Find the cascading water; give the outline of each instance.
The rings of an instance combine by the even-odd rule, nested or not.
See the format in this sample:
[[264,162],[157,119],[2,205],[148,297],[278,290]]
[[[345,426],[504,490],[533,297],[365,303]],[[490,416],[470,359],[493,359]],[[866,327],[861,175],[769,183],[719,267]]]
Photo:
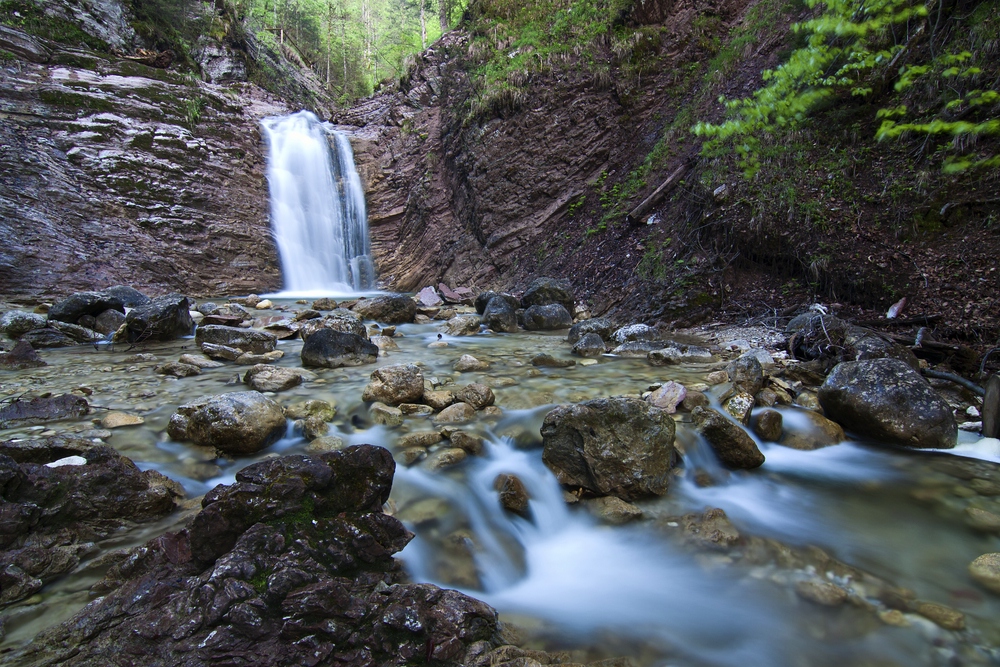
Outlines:
[[291,115],[266,119],[262,122],[268,147],[267,175],[270,193],[272,228],[281,259],[286,292],[300,294],[327,294],[371,289],[374,282],[374,267],[371,259],[364,191],[353,161],[353,154],[347,137],[305,110]]

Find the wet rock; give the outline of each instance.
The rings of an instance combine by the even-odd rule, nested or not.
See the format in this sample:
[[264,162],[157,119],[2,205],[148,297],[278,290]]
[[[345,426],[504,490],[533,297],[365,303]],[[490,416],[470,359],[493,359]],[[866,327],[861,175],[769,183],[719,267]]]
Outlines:
[[[0,442],[0,494],[3,510],[0,514],[0,580],[0,607],[32,595],[48,582],[71,572],[93,548],[93,542],[110,536],[127,525],[157,519],[173,511],[176,498],[182,495],[180,488],[155,471],[142,472],[129,460],[109,447],[80,438],[58,436],[24,443],[14,441]],[[70,457],[82,460],[79,465],[49,465]]]
[[460,287],[452,288],[444,283],[438,283],[437,288],[446,303],[453,304],[462,304],[470,306],[474,304],[475,294],[472,290],[466,287]]
[[324,328],[314,333],[306,338],[301,351],[302,362],[304,366],[335,368],[373,363],[378,359],[378,347],[366,339],[355,334],[338,332],[332,329]]
[[463,354],[454,365],[454,370],[461,373],[463,372],[480,371],[488,369],[490,366],[489,362],[482,361],[471,355]]
[[96,316],[108,309],[114,309],[124,314],[125,306],[121,299],[115,295],[102,292],[90,291],[75,293],[64,299],[53,304],[48,313],[48,319],[63,322],[74,324],[78,322],[80,318],[86,315]]
[[829,582],[817,580],[798,581],[795,585],[795,591],[798,596],[808,601],[824,606],[839,606],[848,600],[848,592],[841,587]]
[[263,299],[253,306],[256,310],[264,310],[273,308],[273,303],[268,299]]
[[558,407],[546,415],[541,430],[543,441],[543,460],[564,486],[583,488],[597,495],[614,495],[626,500],[666,493],[674,460],[674,421],[668,414],[638,399],[622,397],[590,400],[576,405]]
[[427,286],[419,291],[416,296],[418,306],[429,307],[441,306],[444,302],[438,294],[433,286]]
[[488,328],[496,332],[516,333],[518,330],[518,325],[515,307],[505,297],[497,295],[492,298],[486,305],[482,312],[482,323]]
[[460,430],[454,430],[447,436],[453,446],[460,448],[464,450],[471,455],[481,455],[485,448],[485,444],[484,439],[480,436]]
[[978,557],[970,563],[968,570],[973,579],[977,581],[982,586],[995,593],[1000,594],[1000,553],[988,553]]
[[373,320],[388,324],[412,323],[416,315],[416,304],[413,299],[405,295],[397,294],[379,296],[367,299],[360,299],[351,309],[364,319]]
[[763,369],[759,360],[754,356],[743,355],[727,367],[730,379],[736,391],[754,396],[763,388]]
[[244,354],[242,350],[224,345],[218,345],[210,343],[202,343],[200,346],[203,353],[211,359],[221,359],[230,361],[234,361]]
[[924,448],[951,448],[955,446],[957,435],[957,426],[950,407],[919,374],[903,362],[895,359],[877,359],[837,364],[818,392],[819,401],[827,416],[863,436],[909,447]]
[[256,391],[265,392],[276,392],[285,391],[300,385],[303,381],[303,370],[272,366],[265,364],[258,364],[251,367],[244,376],[243,381]]
[[241,353],[235,360],[236,364],[241,365],[254,365],[271,363],[280,359],[284,356],[284,351],[280,350],[273,350],[273,351],[260,354],[245,352]]
[[144,418],[140,416],[118,411],[113,411],[102,417],[100,424],[103,429],[111,429],[139,425],[144,423]]
[[154,368],[154,372],[161,375],[165,375],[180,378],[193,377],[201,374],[202,370],[199,366],[178,362],[171,361],[164,364],[159,365]]
[[399,462],[408,467],[413,465],[427,458],[427,449],[423,447],[409,447],[399,451]]
[[463,336],[474,335],[479,332],[481,322],[481,318],[476,315],[458,315],[448,320],[443,327],[444,332],[452,336]]
[[5,404],[0,404],[0,428],[5,429],[67,419],[76,419],[89,414],[89,403],[83,398],[73,394],[63,394],[49,397],[37,397],[29,399],[17,399]]
[[338,303],[334,299],[328,298],[320,298],[312,302],[311,308],[320,311],[326,311],[338,308]]
[[191,441],[198,445],[212,447],[227,455],[244,456],[253,454],[271,445],[285,434],[286,424],[284,413],[278,404],[256,391],[245,391],[228,393],[202,398],[179,407],[169,420],[168,430],[169,436],[178,441]]
[[498,493],[501,506],[508,511],[526,518],[530,517],[530,496],[523,482],[514,474],[503,473],[494,478],[493,487]]
[[959,631],[965,629],[965,616],[960,612],[950,607],[933,602],[923,601],[917,601],[913,606],[913,611],[930,620],[939,626],[945,629],[955,631]]
[[427,467],[432,470],[439,470],[457,465],[465,461],[468,456],[467,452],[459,448],[445,448],[432,453],[428,461]]
[[110,306],[115,309],[118,304],[123,308],[135,308],[149,304],[152,300],[151,298],[139,291],[129,286],[123,285],[118,285],[103,289],[99,292],[110,299],[114,299],[114,305]]
[[587,358],[592,358],[599,357],[606,353],[606,347],[602,338],[597,333],[587,333],[576,342],[572,348],[572,353]]
[[337,414],[336,407],[330,403],[326,401],[318,399],[311,399],[288,406],[285,410],[286,417],[293,419],[304,419],[308,417],[316,417],[326,422],[332,421]]
[[390,406],[380,401],[375,401],[369,407],[369,415],[374,423],[392,427],[401,425],[404,421],[402,412],[399,408]]
[[760,467],[764,462],[764,456],[744,429],[713,409],[699,407],[691,412],[699,431],[710,445],[724,466],[734,469],[750,469]]
[[412,403],[403,403],[398,406],[404,416],[429,416],[434,413],[434,409],[428,405]]
[[693,391],[689,388],[686,396],[681,403],[680,408],[686,412],[691,412],[697,407],[708,407],[710,404],[708,397],[700,391]]
[[658,341],[660,337],[659,332],[653,327],[643,324],[636,323],[624,326],[614,331],[611,335],[611,340],[620,345],[628,342],[637,341]]
[[397,351],[400,349],[397,343],[392,338],[381,335],[375,335],[370,337],[370,342],[378,347],[381,352]]
[[915,370],[919,372],[919,361],[910,349],[891,341],[887,340],[875,332],[859,327],[849,326],[845,332],[844,343],[847,358],[858,361],[883,358],[892,358],[902,361]]
[[420,401],[424,392],[424,378],[418,366],[411,364],[401,364],[382,367],[375,370],[371,375],[370,381],[363,391],[362,400],[367,402],[372,401],[380,401],[388,405],[396,406],[402,403],[412,403]]
[[476,410],[470,405],[463,402],[457,402],[445,408],[434,417],[435,423],[442,423],[446,424],[453,423],[457,424],[462,423],[467,423],[475,418]]
[[264,461],[240,470],[235,484],[211,492],[186,532],[170,533],[139,547],[101,583],[108,591],[81,616],[51,630],[28,650],[27,662],[56,664],[69,659],[97,664],[109,661],[107,656],[139,656],[150,664],[168,663],[185,654],[192,664],[217,664],[235,659],[250,664],[341,664],[394,667],[427,661],[450,667],[465,664],[466,649],[482,641],[492,650],[498,630],[496,611],[459,593],[424,584],[404,584],[402,571],[392,558],[412,537],[397,519],[383,514],[395,467],[387,450],[366,445],[312,457],[296,456]]
[[494,297],[498,297],[502,298],[510,305],[511,309],[516,311],[520,306],[520,300],[510,294],[487,291],[476,296],[474,303],[475,311],[480,315],[484,315],[487,305]]
[[738,531],[728,518],[724,511],[718,508],[710,508],[701,514],[688,514],[683,517],[682,524],[685,538],[699,547],[715,550],[727,550],[739,544],[741,537]]
[[559,303],[552,303],[547,305],[533,305],[525,309],[523,316],[524,320],[523,326],[528,331],[554,330],[568,328],[574,324],[569,310]]
[[301,431],[304,438],[308,441],[312,441],[326,436],[329,432],[329,424],[318,416],[308,416],[295,423],[296,427]]
[[618,356],[633,358],[648,358],[652,352],[661,350],[663,345],[662,341],[629,341],[619,345],[611,350],[611,354]]
[[750,418],[755,402],[753,395],[743,392],[737,392],[724,401],[723,405],[723,409],[738,422],[746,426],[749,424]]
[[307,446],[305,451],[309,454],[319,454],[337,451],[344,449],[347,445],[342,438],[335,436],[322,436],[312,440]]
[[477,411],[494,404],[495,400],[494,394],[491,388],[483,384],[473,383],[464,387],[455,393],[456,400],[469,404]]
[[34,349],[45,348],[70,347],[77,344],[77,341],[61,331],[53,327],[48,326],[38,329],[34,329],[23,334],[19,340],[29,343]]
[[672,381],[668,381],[652,392],[646,399],[647,403],[663,410],[670,414],[675,414],[678,405],[687,397],[687,390],[682,384]]
[[454,403],[456,399],[454,393],[448,390],[437,390],[435,391],[425,391],[423,397],[423,401],[435,411],[439,411],[444,409]]
[[12,310],[3,313],[0,317],[0,333],[5,335],[14,340],[18,339],[26,333],[35,329],[39,329],[46,326],[46,317],[39,314],[25,312],[23,311]]
[[255,354],[262,354],[276,350],[277,338],[274,334],[254,329],[215,325],[199,326],[195,334],[195,344],[202,348],[206,344],[219,345]]
[[752,421],[752,426],[754,433],[764,441],[774,442],[781,438],[783,430],[783,419],[781,413],[775,410],[763,410],[757,415],[755,415]]
[[132,343],[150,340],[159,341],[169,340],[189,335],[195,327],[190,315],[191,304],[187,298],[177,293],[153,298],[149,303],[134,308],[127,314],[124,326],[115,334],[115,339]]
[[299,331],[300,337],[304,340],[315,333],[324,329],[330,329],[343,333],[353,334],[363,338],[368,338],[368,333],[362,320],[353,312],[342,309],[338,309],[323,318],[311,319],[301,323]]
[[569,359],[558,359],[548,354],[536,354],[531,360],[532,365],[538,367],[566,368],[571,367],[576,365],[576,361]]
[[802,390],[796,397],[795,402],[798,406],[810,411],[820,411],[822,408],[817,393],[809,390]]
[[[526,310],[533,306],[544,306],[552,304],[560,304],[568,313],[572,313],[574,304],[574,296],[569,282],[546,277],[541,277],[532,281],[525,290],[521,299],[521,304]],[[569,327],[572,323],[572,316],[570,316],[570,322]]]
[[49,326],[59,331],[67,336],[76,343],[92,343],[97,341],[104,340],[103,336],[92,329],[81,325],[52,321]]
[[570,329],[567,335],[567,342],[571,344],[575,344],[585,336],[592,333],[597,335],[604,341],[608,340],[614,327],[610,320],[603,318],[592,318],[574,324]]
[[775,366],[775,361],[771,354],[765,349],[758,347],[754,347],[741,355],[741,358],[750,357],[757,359],[763,371],[768,372],[772,370]]
[[0,353],[0,369],[5,370],[18,370],[46,366],[46,362],[40,358],[35,350],[27,340],[19,340],[13,347],[10,352]]
[[95,319],[93,329],[100,334],[105,336],[116,332],[126,321],[126,316],[118,310],[108,309],[99,314]]
[[653,344],[658,349],[652,349],[647,352],[646,357],[651,366],[659,366],[674,365],[684,363],[710,363],[716,359],[708,348],[693,345],[679,344],[675,343],[664,347],[658,342],[633,341],[635,342],[623,344],[622,349],[629,344],[641,350]]
[[995,514],[979,508],[970,507],[965,508],[966,518],[966,523],[975,530],[986,533],[996,534],[1000,534],[1000,515]]
[[205,369],[219,368],[225,366],[220,362],[214,361],[204,356],[200,356],[189,354],[184,354],[179,357],[178,361],[183,364],[192,365],[204,370]]
[[778,441],[780,445],[800,450],[810,451],[841,443],[845,440],[845,434],[840,425],[815,412],[807,411],[800,413],[809,421],[809,425],[806,429],[791,428],[787,429]]
[[714,386],[728,381],[728,373],[725,371],[714,371],[707,374],[705,378],[705,382],[710,385]]
[[611,525],[622,525],[640,519],[643,515],[643,511],[635,505],[624,501],[616,496],[604,496],[586,501],[587,508],[600,520]]
[[397,446],[401,449],[413,447],[421,447],[426,448],[436,444],[442,440],[442,436],[440,432],[436,431],[421,432],[411,433],[401,436],[397,442]]

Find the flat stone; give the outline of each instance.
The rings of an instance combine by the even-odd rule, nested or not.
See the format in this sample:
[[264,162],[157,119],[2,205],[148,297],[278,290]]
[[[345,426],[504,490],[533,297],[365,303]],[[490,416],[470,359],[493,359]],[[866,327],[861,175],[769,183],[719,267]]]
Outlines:
[[669,414],[674,414],[678,406],[687,396],[687,391],[683,384],[673,381],[668,381],[652,392],[646,399],[648,403],[656,407],[664,410]]
[[280,359],[284,356],[283,350],[275,350],[264,354],[246,353],[242,354],[235,360],[238,365],[254,365],[271,363]]
[[437,390],[435,391],[425,391],[423,397],[424,402],[433,409],[439,411],[445,409],[456,401],[454,393],[448,390]]
[[223,363],[216,361],[204,356],[198,356],[190,354],[183,354],[178,359],[179,363],[195,366],[202,369],[207,369],[223,367]]
[[495,396],[492,390],[488,386],[478,383],[471,383],[455,393],[456,400],[469,404],[476,410],[480,410],[494,404],[495,400]]
[[400,426],[403,422],[403,415],[399,408],[389,406],[384,403],[376,401],[369,408],[369,413],[372,419],[376,424],[380,424],[388,426]]
[[438,423],[467,423],[475,418],[476,410],[470,405],[463,402],[459,402],[449,406],[435,416],[434,421]]
[[145,420],[143,417],[123,412],[114,411],[109,413],[102,418],[100,423],[102,428],[108,429],[112,429],[143,424]]
[[181,378],[196,376],[202,374],[202,369],[196,366],[178,362],[170,362],[157,366],[154,370],[157,374],[166,375]]
[[568,359],[558,359],[548,354],[536,354],[531,360],[532,365],[536,367],[545,367],[564,368],[571,367],[576,365],[576,361]]
[[397,447],[404,449],[414,447],[421,447],[425,448],[441,442],[443,438],[440,432],[436,431],[421,432],[411,433],[401,436],[397,442]]
[[966,523],[975,530],[982,532],[994,534],[1000,534],[1000,517],[996,514],[974,507],[968,507],[965,509],[966,517]]
[[969,573],[977,582],[989,590],[1000,595],[1000,553],[987,553],[976,558],[969,566]]
[[428,463],[428,467],[432,470],[437,470],[457,465],[465,460],[468,455],[465,451],[459,448],[447,448],[439,450],[433,454]]
[[448,438],[453,445],[462,449],[472,455],[482,455],[485,445],[484,439],[480,436],[472,434],[462,430],[456,430],[449,433]]
[[958,631],[965,628],[965,616],[960,612],[950,607],[933,602],[919,601],[913,605],[913,610],[943,628],[954,631]]
[[838,606],[844,603],[848,598],[848,594],[846,590],[841,587],[829,582],[812,580],[796,582],[795,587],[795,592],[800,597],[811,602],[824,606]]
[[324,436],[313,440],[306,446],[306,452],[312,454],[318,454],[327,452],[338,451],[345,448],[346,444],[342,438],[335,436]]
[[403,414],[407,416],[429,416],[433,414],[434,410],[431,406],[413,403],[403,403],[398,406]]

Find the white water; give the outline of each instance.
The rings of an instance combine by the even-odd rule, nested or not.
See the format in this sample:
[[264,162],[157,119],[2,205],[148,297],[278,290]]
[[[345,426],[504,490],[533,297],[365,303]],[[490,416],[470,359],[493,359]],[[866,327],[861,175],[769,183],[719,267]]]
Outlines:
[[270,191],[272,230],[280,254],[285,286],[282,296],[313,296],[346,294],[372,289],[374,281],[374,267],[371,259],[364,191],[353,161],[353,154],[347,137],[305,110],[291,115],[266,119],[262,122],[268,147],[267,177]]

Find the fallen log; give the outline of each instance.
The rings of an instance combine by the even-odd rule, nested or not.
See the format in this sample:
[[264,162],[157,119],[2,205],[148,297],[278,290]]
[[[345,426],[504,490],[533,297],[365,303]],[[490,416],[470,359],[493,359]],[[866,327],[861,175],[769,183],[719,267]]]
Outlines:
[[688,160],[680,166],[650,195],[631,211],[626,215],[626,221],[630,224],[638,224],[639,220],[655,206],[678,183],[680,178],[692,165],[693,160]]

